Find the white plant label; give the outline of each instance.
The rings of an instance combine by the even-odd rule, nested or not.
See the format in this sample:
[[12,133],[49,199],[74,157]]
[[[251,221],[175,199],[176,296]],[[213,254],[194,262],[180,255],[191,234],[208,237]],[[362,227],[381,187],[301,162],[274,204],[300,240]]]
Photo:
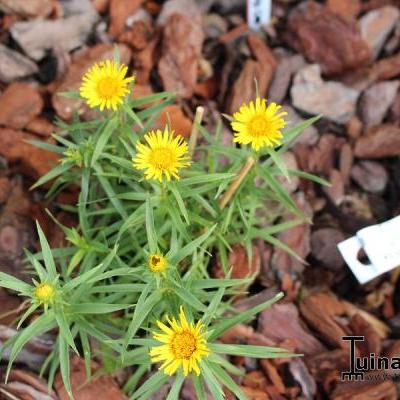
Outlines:
[[247,0],[247,23],[251,30],[259,31],[263,25],[267,25],[270,23],[271,19],[272,0]]
[[[344,259],[360,283],[363,284],[396,267],[400,266],[400,215],[386,222],[365,228],[357,232],[356,236],[350,238],[338,244],[338,247]],[[363,264],[357,258],[359,250],[363,249],[370,261],[370,264]]]

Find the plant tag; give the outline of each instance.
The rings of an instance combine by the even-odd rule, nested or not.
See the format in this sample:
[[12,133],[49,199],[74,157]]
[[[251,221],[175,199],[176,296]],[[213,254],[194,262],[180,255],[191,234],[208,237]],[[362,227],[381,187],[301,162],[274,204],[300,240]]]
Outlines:
[[[400,265],[400,215],[384,223],[375,225],[362,229],[354,236],[338,244],[338,247],[344,259],[360,283],[363,284],[392,269]],[[362,248],[370,260],[370,264],[363,264],[358,259],[358,252]]]
[[269,24],[271,20],[271,16],[272,0],[247,0],[247,23],[250,29],[257,31],[264,25]]

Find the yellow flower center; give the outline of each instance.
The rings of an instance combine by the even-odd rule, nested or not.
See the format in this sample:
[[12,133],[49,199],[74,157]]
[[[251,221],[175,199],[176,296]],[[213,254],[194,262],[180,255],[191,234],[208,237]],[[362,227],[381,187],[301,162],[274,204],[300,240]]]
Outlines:
[[151,156],[151,160],[154,166],[159,169],[162,170],[170,170],[174,165],[176,161],[176,157],[174,152],[169,148],[165,147],[161,147],[153,150]]
[[113,78],[107,77],[100,80],[97,85],[97,91],[100,97],[107,98],[109,99],[116,95],[117,95],[118,89],[118,82]]
[[52,300],[55,294],[55,290],[54,286],[48,283],[43,283],[41,284],[35,288],[35,292],[34,292],[37,299],[42,302],[48,302]]
[[257,137],[264,136],[267,134],[269,128],[269,124],[265,117],[260,115],[256,115],[250,120],[248,125],[249,129],[249,133],[253,136]]
[[176,359],[186,359],[186,360],[190,359],[192,355],[196,350],[196,339],[193,334],[187,331],[183,331],[185,332],[175,334],[170,345],[171,346],[171,350],[174,355]]
[[167,266],[167,260],[162,255],[156,254],[152,254],[154,255],[150,255],[149,260],[149,267],[152,272],[163,272]]

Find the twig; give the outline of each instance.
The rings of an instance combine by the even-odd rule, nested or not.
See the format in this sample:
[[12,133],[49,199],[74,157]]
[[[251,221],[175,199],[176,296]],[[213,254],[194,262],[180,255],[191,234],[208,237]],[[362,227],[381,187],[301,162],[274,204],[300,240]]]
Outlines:
[[247,160],[245,164],[239,172],[234,180],[229,187],[220,200],[220,209],[224,209],[240,185],[243,180],[247,175],[253,166],[255,162],[254,158],[250,156]]
[[204,108],[201,106],[196,107],[196,112],[195,117],[193,123],[192,129],[189,142],[189,150],[190,154],[193,154],[195,148],[197,143],[199,132],[199,127],[201,124],[204,112]]

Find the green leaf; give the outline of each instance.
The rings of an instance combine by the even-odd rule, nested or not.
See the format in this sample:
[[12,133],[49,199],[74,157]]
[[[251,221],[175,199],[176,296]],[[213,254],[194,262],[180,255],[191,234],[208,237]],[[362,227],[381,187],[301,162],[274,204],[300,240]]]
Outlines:
[[79,353],[76,347],[73,336],[72,335],[69,326],[69,324],[66,319],[63,309],[60,306],[55,312],[55,317],[60,330],[60,334],[63,336],[67,343],[75,352],[79,357]]
[[317,121],[322,117],[322,115],[318,115],[316,116],[311,118],[293,127],[288,129],[283,132],[284,143],[287,144],[291,143],[293,140],[307,128],[313,124]]
[[117,120],[115,117],[108,121],[108,122],[104,129],[101,133],[96,143],[92,156],[91,163],[92,168],[100,156],[108,142],[110,137],[115,129],[117,125]]
[[216,173],[212,174],[202,174],[198,176],[183,179],[178,182],[177,185],[178,188],[188,186],[205,183],[218,182],[229,182],[232,178],[236,177],[234,173]]
[[179,297],[186,303],[197,310],[205,312],[207,308],[199,299],[183,286],[176,286],[174,289],[175,294]]
[[267,148],[267,152],[268,154],[276,165],[281,173],[287,180],[288,181],[290,181],[290,179],[288,171],[286,166],[284,162],[274,149],[270,148]]
[[269,242],[272,246],[277,247],[281,249],[289,254],[297,260],[302,263],[306,262],[295,252],[287,245],[278,239],[271,235],[270,235],[263,233],[262,236],[265,241]]
[[[102,276],[101,273],[108,267],[115,256],[118,248],[117,244],[113,249],[107,256],[102,263],[95,267],[89,270],[84,273],[79,275],[75,278],[65,284],[63,288],[63,292],[68,292],[85,283],[91,283],[95,282],[98,278]],[[93,281],[92,279],[95,275],[96,279]]]
[[216,314],[217,309],[221,302],[223,296],[225,292],[225,288],[224,287],[220,287],[217,292],[218,293],[215,293],[202,319],[203,322],[205,326],[209,326],[208,325],[213,317],[216,317],[215,312]]
[[130,105],[124,104],[124,109],[125,111],[131,119],[131,120],[139,125],[139,127],[143,129],[144,127],[141,120],[137,114],[128,106]]
[[52,144],[39,140],[27,140],[26,142],[35,146],[36,147],[44,149],[52,152],[58,154],[64,154],[64,153],[66,149],[65,147],[59,146]]
[[297,357],[302,355],[293,354],[284,349],[273,347],[262,346],[246,345],[229,344],[213,343],[208,344],[210,350],[216,353],[235,356],[241,356],[255,358],[278,358]]
[[171,184],[170,186],[169,184],[169,189],[170,189],[177,203],[182,215],[184,218],[186,223],[189,224],[189,216],[183,200],[179,192],[175,186],[173,185],[175,184]]
[[156,392],[162,385],[168,381],[169,377],[161,371],[159,371],[154,374],[141,385],[133,394],[130,399],[135,400],[139,398],[144,395],[150,396],[151,394]]
[[204,377],[204,379],[210,391],[213,395],[215,400],[224,400],[225,396],[222,388],[220,384],[216,378],[213,372],[206,361],[204,361],[200,363],[200,365],[201,371]]
[[131,307],[131,305],[123,304],[118,304],[96,303],[82,303],[80,304],[75,304],[71,305],[71,312],[78,314],[106,314],[111,313],[125,309]]
[[218,365],[219,364],[210,363],[209,367],[218,378],[224,385],[226,387],[240,400],[249,400],[249,398],[244,394],[240,388],[233,380],[225,371],[225,370]]
[[65,163],[61,163],[59,164],[44,175],[33,185],[32,185],[30,189],[32,190],[61,175],[73,167],[73,165],[70,161]]
[[2,272],[0,272],[0,287],[1,287],[19,292],[24,295],[28,296],[32,293],[33,287],[24,282],[16,278],[15,277]]
[[250,320],[253,316],[267,308],[281,299],[284,295],[281,291],[271,299],[256,306],[248,310],[240,312],[240,313],[232,317],[228,317],[224,319],[214,327],[208,339],[210,341],[214,340],[221,336],[225,332],[234,326],[238,324],[246,322]]
[[268,167],[256,165],[255,167],[257,172],[271,188],[275,193],[285,207],[297,215],[301,215],[301,214],[293,200],[290,196],[284,189],[280,183],[272,176],[268,170]]
[[207,398],[206,393],[204,387],[202,378],[193,374],[192,377],[193,384],[197,398],[197,400],[206,400]]
[[51,250],[47,240],[37,220],[36,222],[37,229],[39,236],[39,238],[43,256],[44,261],[47,272],[51,281],[55,281],[57,276],[57,273],[55,264]]
[[166,399],[167,400],[179,400],[179,394],[185,379],[184,375],[178,374],[174,381],[174,382]]
[[100,166],[100,165],[97,164],[93,166],[98,176],[97,177],[104,190],[108,196],[110,201],[121,216],[125,219],[128,217],[127,213],[124,206],[118,198],[112,186],[109,181],[102,176],[103,172]]
[[148,295],[152,288],[149,284],[145,289],[140,296],[136,305],[134,313],[131,321],[129,325],[127,333],[124,340],[124,349],[126,349],[131,339],[135,336],[141,325],[153,308],[161,299],[163,295],[158,291],[154,291],[149,297]]
[[215,225],[210,228],[203,234],[185,246],[181,249],[175,254],[171,255],[170,262],[171,264],[176,265],[182,260],[186,257],[192,254],[204,241],[208,239],[215,229],[217,225],[216,223]]
[[24,321],[39,307],[39,303],[34,303],[30,305],[30,306],[26,311],[21,317],[18,322],[17,329],[18,330],[19,330]]
[[82,97],[81,97],[79,92],[69,91],[67,92],[57,92],[57,95],[63,97],[74,99],[78,99],[82,100]]
[[52,329],[56,326],[56,322],[53,313],[43,314],[34,320],[18,334],[14,341],[14,343],[9,357],[9,361],[7,369],[6,377],[6,381],[7,381],[12,366],[17,356],[23,347],[33,338],[38,336],[43,333]]
[[158,245],[157,244],[157,236],[155,230],[154,220],[153,209],[150,200],[150,195],[148,192],[146,202],[146,229],[147,237],[150,253],[153,254],[157,252]]
[[61,334],[58,338],[59,346],[60,367],[62,379],[67,393],[70,399],[73,400],[73,396],[72,391],[70,379],[70,366],[69,347],[67,342]]
[[193,284],[193,288],[196,289],[205,289],[220,288],[225,287],[223,288],[238,286],[242,286],[247,284],[253,281],[253,277],[247,277],[249,278],[237,279],[202,279],[194,282]]
[[294,176],[296,176],[305,179],[310,180],[318,184],[325,186],[331,186],[330,182],[318,176],[302,171],[289,169],[289,175]]
[[89,381],[91,376],[91,352],[89,340],[87,333],[84,331],[80,330],[79,333],[81,341],[84,358],[85,363],[86,381]]

